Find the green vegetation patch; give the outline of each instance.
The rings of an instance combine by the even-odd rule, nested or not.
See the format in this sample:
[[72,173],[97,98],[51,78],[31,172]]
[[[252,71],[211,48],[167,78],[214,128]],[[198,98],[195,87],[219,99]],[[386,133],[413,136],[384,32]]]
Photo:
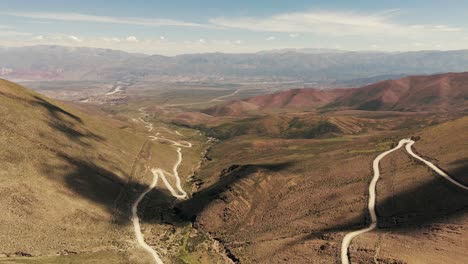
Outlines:
[[347,153],[351,154],[366,154],[370,153],[381,152],[385,151],[389,149],[393,146],[394,143],[390,141],[385,141],[387,142],[382,142],[377,144],[374,149],[355,150],[352,150]]
[[318,123],[309,127],[303,124],[297,122],[293,123],[294,127],[292,127],[286,131],[283,135],[284,138],[294,139],[303,138],[305,139],[318,138],[335,133],[342,133],[341,129],[333,123],[326,121],[319,121]]
[[178,253],[176,257],[176,262],[182,264],[199,264],[203,263],[203,258],[197,251],[200,245],[204,243],[207,239],[204,235],[198,234],[192,236],[190,227],[185,229],[184,233]]

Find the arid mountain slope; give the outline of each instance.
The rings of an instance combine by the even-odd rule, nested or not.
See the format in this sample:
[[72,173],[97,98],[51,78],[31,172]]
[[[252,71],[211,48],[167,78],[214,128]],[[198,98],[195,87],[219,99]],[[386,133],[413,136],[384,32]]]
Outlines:
[[[0,80],[0,188],[1,210],[0,226],[4,227],[0,235],[0,262],[21,263],[154,263],[154,259],[137,244],[131,217],[132,205],[155,179],[150,169],[159,168],[165,171],[174,171],[176,165],[182,187],[187,193],[191,193],[192,184],[188,180],[198,167],[206,147],[206,138],[193,130],[180,128],[176,132],[154,121],[154,125],[143,120],[151,117],[142,109],[132,116],[112,116],[103,112],[96,107],[59,102],[42,96],[11,82]],[[225,256],[223,249],[215,242],[191,226],[191,222],[180,219],[172,208],[177,201],[163,185],[160,178],[157,187],[146,193],[136,211],[146,243],[161,254],[164,263],[193,263],[193,258],[202,263],[222,263]],[[184,149],[180,152],[170,144],[171,139],[178,140],[184,138],[193,143],[193,147]],[[167,182],[176,187],[177,178],[168,175]],[[150,140],[149,135],[161,137],[158,141]]]
[[253,97],[238,101],[234,101],[208,109],[204,112],[213,115],[238,115],[262,111],[287,110],[338,110],[348,109],[359,110],[416,111],[440,112],[453,111],[465,111],[468,106],[468,73],[450,73],[428,76],[413,76],[400,79],[385,81],[359,88],[322,90],[312,89],[297,89]]
[[[211,161],[204,166],[197,177],[201,183],[200,195],[195,194],[200,200],[217,197],[216,201],[198,216],[196,222],[202,228],[221,240],[242,263],[311,263],[338,263],[341,240],[346,233],[367,225],[368,217],[367,210],[368,186],[372,175],[371,164],[375,156],[390,148],[403,137],[421,136],[414,146],[416,151],[461,181],[466,182],[466,160],[468,153],[465,145],[456,142],[467,142],[467,117],[422,129],[403,130],[377,134],[326,139],[288,140],[263,137],[240,137],[222,142],[214,147],[210,154]],[[361,236],[352,243],[350,252],[352,263],[371,263],[374,258],[381,263],[462,263],[467,257],[464,247],[467,242],[467,193],[457,189],[406,155],[404,151],[398,151],[382,161],[382,180],[378,185],[377,211],[382,220],[377,231]],[[220,179],[227,181],[237,179],[236,183],[224,189],[209,189],[210,183]],[[186,210],[189,218],[192,211]]]
[[[133,133],[134,129],[128,123],[98,116],[90,115],[44,97],[16,84],[0,79],[0,184],[1,212],[0,224],[3,228],[0,237],[0,253],[6,255],[46,255],[67,254],[67,252],[84,252],[107,251],[130,246],[125,240],[132,240],[131,230],[124,228],[128,220],[124,203],[120,205],[115,201],[123,189],[129,188],[142,189],[145,185],[136,181],[136,173],[132,168],[146,138]],[[122,253],[115,253],[118,257]]]
[[[456,186],[432,171],[428,170],[424,164],[410,157],[403,151],[399,151],[381,162],[382,175],[377,187],[377,208],[380,219],[378,225],[380,229],[372,234],[367,234],[355,241],[354,252],[350,256],[355,263],[365,263],[375,259],[383,263],[385,259],[398,260],[402,263],[465,263],[468,256],[466,251],[468,214],[468,192]],[[467,142],[468,118],[464,117],[460,119],[424,129],[418,134],[420,138],[414,146],[415,151],[440,167],[460,183],[468,185],[468,165],[467,161],[468,153],[466,146],[459,142]]]

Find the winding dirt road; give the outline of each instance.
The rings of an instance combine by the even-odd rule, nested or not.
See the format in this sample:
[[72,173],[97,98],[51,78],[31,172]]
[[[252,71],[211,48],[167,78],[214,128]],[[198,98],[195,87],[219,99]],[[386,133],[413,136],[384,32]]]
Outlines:
[[394,151],[400,149],[404,144],[407,152],[413,157],[422,162],[426,165],[432,169],[438,174],[450,182],[459,187],[465,190],[468,190],[468,186],[463,185],[452,178],[435,165],[419,156],[413,152],[412,147],[415,141],[408,139],[401,139],[396,147],[382,153],[375,158],[373,162],[373,167],[374,175],[369,186],[369,197],[368,208],[371,218],[371,224],[366,228],[349,233],[345,236],[342,242],[341,251],[341,260],[342,264],[350,264],[348,253],[348,249],[351,242],[355,237],[367,232],[374,230],[377,226],[377,217],[375,209],[376,189],[376,184],[380,177],[380,171],[379,166],[380,160],[386,156]]
[[[160,177],[166,187],[175,198],[180,199],[184,199],[187,197],[187,193],[183,190],[180,178],[178,173],[178,169],[183,160],[182,151],[181,153],[182,147],[187,148],[192,148],[192,143],[185,141],[176,141],[160,136],[160,132],[148,137],[150,137],[153,141],[163,141],[171,143],[177,153],[177,159],[172,169],[172,174],[160,168],[150,168],[153,175],[153,180],[150,186],[142,193],[139,196],[132,206],[132,215],[131,219],[134,227],[134,231],[137,242],[143,249],[150,253],[157,264],[164,264],[160,256],[156,250],[155,250],[145,242],[144,237],[141,231],[140,223],[138,215],[138,206],[145,196],[148,193],[157,186]],[[152,132],[154,128],[153,124],[148,122],[141,118],[138,119],[144,123],[149,132]],[[166,176],[170,176],[175,179],[176,185],[175,189],[168,180]],[[172,133],[182,136],[182,134],[177,131]]]
[[136,201],[134,203],[131,210],[132,212],[132,218],[131,218],[134,228],[135,235],[138,243],[143,249],[150,253],[157,264],[163,264],[163,263],[158,253],[145,242],[141,229],[139,220],[137,212],[139,203],[140,203],[146,194],[152,190],[156,186],[158,181],[158,177],[154,177],[152,182],[150,186],[142,193],[140,195]]

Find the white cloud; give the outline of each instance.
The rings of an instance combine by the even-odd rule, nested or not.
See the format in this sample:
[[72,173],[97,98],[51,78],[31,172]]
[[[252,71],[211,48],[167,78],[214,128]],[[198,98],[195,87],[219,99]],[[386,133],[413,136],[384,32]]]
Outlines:
[[69,38],[69,39],[76,42],[82,42],[83,40],[82,39],[77,37],[73,35],[71,35],[67,37]]
[[241,17],[227,18],[223,17],[210,19],[211,23],[222,27],[242,29],[253,31],[278,32],[292,32],[313,33],[325,35],[339,36],[346,35],[379,35],[383,34],[390,35],[429,34],[436,32],[454,32],[461,31],[464,29],[445,25],[406,25],[393,22],[391,19],[395,12],[391,11],[381,13],[373,15],[352,13],[353,12],[334,12],[312,11],[309,12],[285,13],[263,18],[253,17]]
[[134,36],[129,36],[125,39],[129,42],[138,42],[138,39]]
[[233,43],[237,44],[241,44],[243,42],[241,40],[237,40]]
[[36,40],[40,41],[44,40],[44,36],[43,35],[39,35],[35,37],[34,36],[34,40]]
[[12,30],[4,30],[0,29],[0,36],[28,36],[33,34],[26,32],[20,32]]
[[109,42],[115,42],[117,43],[121,41],[121,39],[116,37],[112,37],[110,38],[103,38],[104,41]]
[[64,21],[85,22],[104,23],[119,24],[124,24],[144,26],[150,26],[154,27],[165,26],[174,26],[197,27],[213,27],[209,25],[194,23],[176,20],[168,19],[150,19],[146,18],[124,17],[100,16],[96,15],[92,15],[77,13],[62,13],[40,12],[0,12],[0,14],[10,16],[22,17],[35,19],[50,20]]
[[205,44],[207,42],[203,39],[199,39],[198,42],[202,44]]
[[454,32],[464,31],[463,30],[462,28],[454,27],[450,27],[446,25],[435,25],[437,26],[433,26],[433,30],[436,31]]
[[159,39],[162,40],[166,40],[165,36],[160,36]]
[[295,38],[299,36],[299,34],[295,33],[290,33],[289,36],[291,38]]
[[265,39],[268,41],[272,41],[276,39],[276,37],[272,36],[268,37]]

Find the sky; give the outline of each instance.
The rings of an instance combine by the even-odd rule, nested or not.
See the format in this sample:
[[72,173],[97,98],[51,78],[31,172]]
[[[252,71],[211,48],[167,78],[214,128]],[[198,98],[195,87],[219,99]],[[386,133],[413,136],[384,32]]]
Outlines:
[[68,1],[62,0],[0,0],[0,46],[58,45],[107,48],[149,54],[174,55],[188,53],[223,52],[230,53],[246,53],[285,48],[321,48],[366,51],[452,50],[468,48],[468,1],[396,0],[390,1],[364,0],[320,1],[284,0],[246,0],[228,1],[200,0],[186,1],[174,0],[166,1],[144,0],[123,1],[93,0]]

